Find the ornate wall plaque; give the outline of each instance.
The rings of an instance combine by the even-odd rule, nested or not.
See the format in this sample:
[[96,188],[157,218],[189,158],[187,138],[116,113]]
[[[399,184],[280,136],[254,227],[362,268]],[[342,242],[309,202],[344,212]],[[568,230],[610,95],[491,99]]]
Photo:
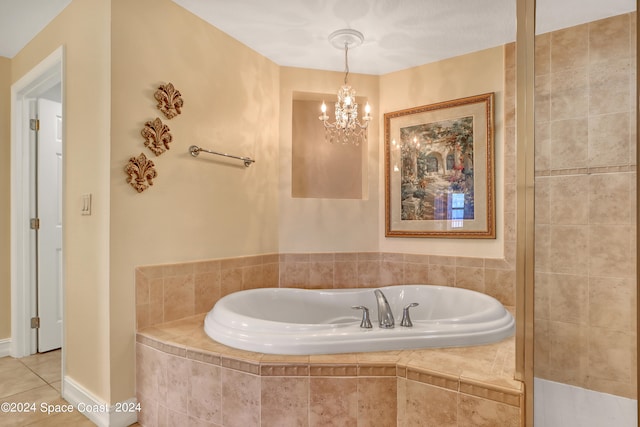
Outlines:
[[167,125],[163,124],[160,118],[156,118],[155,120],[146,122],[144,127],[141,132],[141,134],[145,139],[144,145],[150,149],[157,156],[170,148],[169,144],[172,140],[172,136],[169,128]]
[[167,119],[171,119],[181,113],[181,109],[183,105],[183,100],[179,91],[175,89],[172,83],[169,83],[165,85],[161,85],[155,93],[154,96],[158,102],[157,107],[164,114]]
[[131,157],[125,168],[125,172],[127,175],[127,181],[139,194],[150,186],[153,185],[153,179],[157,177],[157,173],[153,161],[147,159],[143,152],[137,157]]

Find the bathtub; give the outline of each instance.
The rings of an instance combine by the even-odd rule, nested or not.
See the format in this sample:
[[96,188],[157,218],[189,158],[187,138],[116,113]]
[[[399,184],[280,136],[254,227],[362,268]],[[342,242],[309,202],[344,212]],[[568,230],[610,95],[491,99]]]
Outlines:
[[[514,318],[497,299],[484,294],[465,289],[427,285],[403,285],[378,288],[384,293],[394,314],[395,326],[392,330],[378,327],[377,301],[372,288],[313,290],[287,288],[263,288],[236,292],[221,298],[205,317],[204,328],[209,337],[228,346],[261,353],[298,355],[343,353],[428,348],[472,346],[497,342],[513,335],[515,328]],[[351,306],[364,306],[369,307],[372,329],[360,328],[362,313]],[[415,302],[420,304],[409,311],[413,327],[399,326],[404,306]]]

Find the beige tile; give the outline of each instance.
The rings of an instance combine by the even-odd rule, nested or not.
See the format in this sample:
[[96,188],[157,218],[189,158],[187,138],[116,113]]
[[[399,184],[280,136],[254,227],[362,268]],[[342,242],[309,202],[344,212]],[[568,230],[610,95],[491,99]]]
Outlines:
[[374,426],[386,427],[395,425],[397,418],[397,404],[396,400],[397,392],[397,381],[395,376],[387,378],[358,378],[358,425],[365,426],[376,427]]
[[632,249],[632,243],[634,228],[626,225],[594,225],[589,227],[589,239],[591,243],[588,256],[589,262],[589,274],[593,276],[624,277],[632,277],[635,273],[634,255]]
[[28,426],[39,427],[67,427],[71,426],[76,427],[92,427],[96,425],[91,420],[81,413],[77,411],[66,413],[59,413],[55,414],[31,424]]
[[383,260],[380,265],[380,273],[379,286],[386,286],[404,284],[404,264],[401,260],[399,261],[393,261]]
[[308,288],[319,289],[333,288],[334,280],[334,261],[313,261],[309,263],[309,277]]
[[584,67],[588,64],[589,45],[588,42],[588,24],[583,24],[552,32],[550,36],[550,68],[552,73]]
[[536,320],[541,319],[550,319],[550,298],[552,278],[553,275],[546,273],[540,273],[536,272],[534,280],[535,282],[535,290],[534,294],[535,300],[534,308],[535,312],[534,316]]
[[588,24],[589,36],[589,60],[591,64],[614,60],[620,58],[625,58],[630,56],[630,39],[629,14],[624,14],[613,17],[592,22]]
[[520,408],[502,403],[463,394],[460,394],[459,398],[458,413],[458,427],[492,427],[496,426],[505,427],[517,427],[521,425],[520,418]]
[[159,382],[159,393],[161,398],[160,402],[164,404],[168,409],[184,414],[188,413],[189,380],[191,371],[189,361],[183,357],[171,355],[166,355],[166,373],[164,377],[165,381]]
[[51,417],[45,412],[40,411],[41,403],[57,405],[69,404],[61,398],[59,392],[46,384],[2,398],[2,402],[13,403],[26,403],[33,404],[34,407],[28,411],[20,412],[0,412],[0,425],[8,427],[18,427],[25,426],[40,421],[49,419]]
[[404,415],[406,426],[421,426],[454,427],[458,427],[457,404],[457,393],[449,390],[409,380],[406,385],[406,411]]
[[233,268],[229,269],[222,269],[220,275],[220,297],[222,297],[235,292],[241,291],[243,287],[242,280],[243,280],[242,273],[242,268]]
[[559,72],[555,72],[551,75],[550,110],[550,117],[554,120],[562,120],[580,118],[586,118],[588,111],[588,72],[586,67]]
[[312,426],[349,426],[353,427],[357,426],[358,405],[357,378],[334,378],[312,377],[310,380],[310,403],[309,424]]
[[280,273],[281,277],[281,287],[305,287],[309,281],[309,262],[287,262],[281,265]]
[[591,66],[589,72],[589,115],[605,114],[628,111],[629,109],[631,95],[629,90],[631,82],[631,66],[629,57],[608,61]]
[[[28,368],[18,361],[11,364],[4,362],[5,368],[4,370],[3,368],[0,385],[0,396],[3,397],[10,396],[40,387],[47,384],[43,379],[39,377]],[[11,370],[6,369],[10,366],[12,366]]]
[[551,269],[550,255],[551,249],[551,226],[542,224],[536,224],[535,229],[535,263],[534,267],[537,275],[538,272],[549,272]]
[[500,301],[504,305],[510,306],[515,305],[515,270],[510,270],[485,269],[484,284],[484,292]]
[[419,263],[405,262],[403,270],[404,283],[409,284],[425,284],[429,283],[429,268],[428,264],[423,263]]
[[221,370],[219,366],[194,361],[190,361],[190,371],[188,397],[188,415],[201,421],[220,424],[222,420],[222,413],[221,409],[222,401]]
[[553,224],[560,224],[583,225],[588,223],[589,201],[587,190],[589,187],[589,177],[585,175],[575,175],[571,176],[560,176],[549,178],[549,202],[550,222]]
[[588,319],[588,300],[589,277],[585,275],[552,274],[547,276],[549,280],[548,289],[549,313],[549,319],[555,321],[580,324],[586,324]]
[[220,272],[206,272],[204,273],[196,273],[194,276],[195,305],[194,310],[195,313],[201,313],[208,312],[214,305],[221,296],[220,277]]
[[261,425],[269,426],[296,427],[303,427],[309,425],[309,378],[303,377],[269,377],[261,379]]
[[[535,172],[549,172],[551,159],[550,158],[551,144],[550,140],[551,136],[551,124],[548,122],[538,122],[536,117],[535,132],[535,145],[534,149],[535,163]],[[587,157],[585,152],[585,159]]]
[[587,167],[589,158],[588,122],[586,118],[578,118],[576,119],[566,119],[552,122],[550,128],[550,169],[562,169]]
[[244,290],[253,289],[257,288],[264,287],[263,282],[263,265],[256,265],[254,266],[248,266],[241,269],[242,273],[242,289]]
[[336,261],[334,268],[334,288],[353,288],[357,287],[357,281],[358,277],[357,272],[357,261]]
[[549,369],[555,376],[555,381],[576,385],[581,384],[587,371],[588,351],[588,339],[587,328],[582,325],[551,321],[548,324],[548,353]]
[[551,76],[549,73],[544,75],[538,75],[535,77],[534,90],[534,101],[535,123],[548,123],[551,119]]
[[535,36],[535,74],[536,76],[550,73],[551,55],[551,33],[546,33]]
[[380,272],[380,260],[368,260],[366,256],[364,261],[358,260],[358,287],[375,287],[379,286]]
[[630,174],[607,174],[593,175],[589,176],[589,207],[588,211],[590,224],[628,224],[630,221],[630,210],[623,208],[630,206],[631,188]]
[[454,286],[456,277],[455,275],[456,273],[455,260],[454,263],[450,265],[446,265],[432,264],[429,267],[429,284],[433,285],[446,286]]
[[616,331],[593,327],[589,331],[589,353],[588,362],[589,376],[602,379],[618,381],[630,381],[630,374],[633,368],[632,363],[634,360],[631,353],[635,351],[635,335],[628,332]]
[[485,271],[483,267],[456,267],[456,271],[455,276],[456,280],[455,285],[456,287],[474,290],[480,292],[484,292],[484,273]]
[[610,114],[590,117],[588,127],[589,159],[589,167],[602,166],[627,165],[628,158],[630,138],[629,129],[629,112]]
[[587,227],[581,226],[558,225],[556,226],[551,226],[549,238],[550,246],[549,262],[550,266],[549,270],[554,273],[581,274],[587,271],[589,256],[589,235]]
[[258,376],[229,369],[222,369],[222,424],[226,427],[248,427],[260,425],[260,401],[261,397],[260,384],[260,377]]
[[635,281],[631,278],[611,278],[591,277],[589,280],[589,303],[588,307],[589,315],[589,324],[592,326],[620,331],[633,332],[634,326],[636,291]]

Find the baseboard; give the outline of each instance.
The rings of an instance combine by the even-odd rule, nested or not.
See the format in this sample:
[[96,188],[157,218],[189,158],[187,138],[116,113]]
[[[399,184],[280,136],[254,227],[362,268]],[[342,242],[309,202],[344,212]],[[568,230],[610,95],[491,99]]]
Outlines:
[[93,422],[100,427],[126,427],[136,422],[138,413],[135,409],[137,405],[137,400],[133,398],[110,406],[93,395],[69,377],[64,376],[62,390],[62,397],[74,406],[79,411]]
[[0,357],[10,356],[11,345],[11,341],[10,337],[5,339],[0,339]]

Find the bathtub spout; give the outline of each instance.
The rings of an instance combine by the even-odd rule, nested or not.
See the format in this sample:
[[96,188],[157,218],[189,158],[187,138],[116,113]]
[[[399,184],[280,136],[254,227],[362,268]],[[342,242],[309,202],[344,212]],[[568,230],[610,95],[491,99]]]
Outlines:
[[394,317],[392,311],[388,302],[381,290],[377,289],[374,292],[377,299],[378,313],[379,327],[384,328],[394,328]]

